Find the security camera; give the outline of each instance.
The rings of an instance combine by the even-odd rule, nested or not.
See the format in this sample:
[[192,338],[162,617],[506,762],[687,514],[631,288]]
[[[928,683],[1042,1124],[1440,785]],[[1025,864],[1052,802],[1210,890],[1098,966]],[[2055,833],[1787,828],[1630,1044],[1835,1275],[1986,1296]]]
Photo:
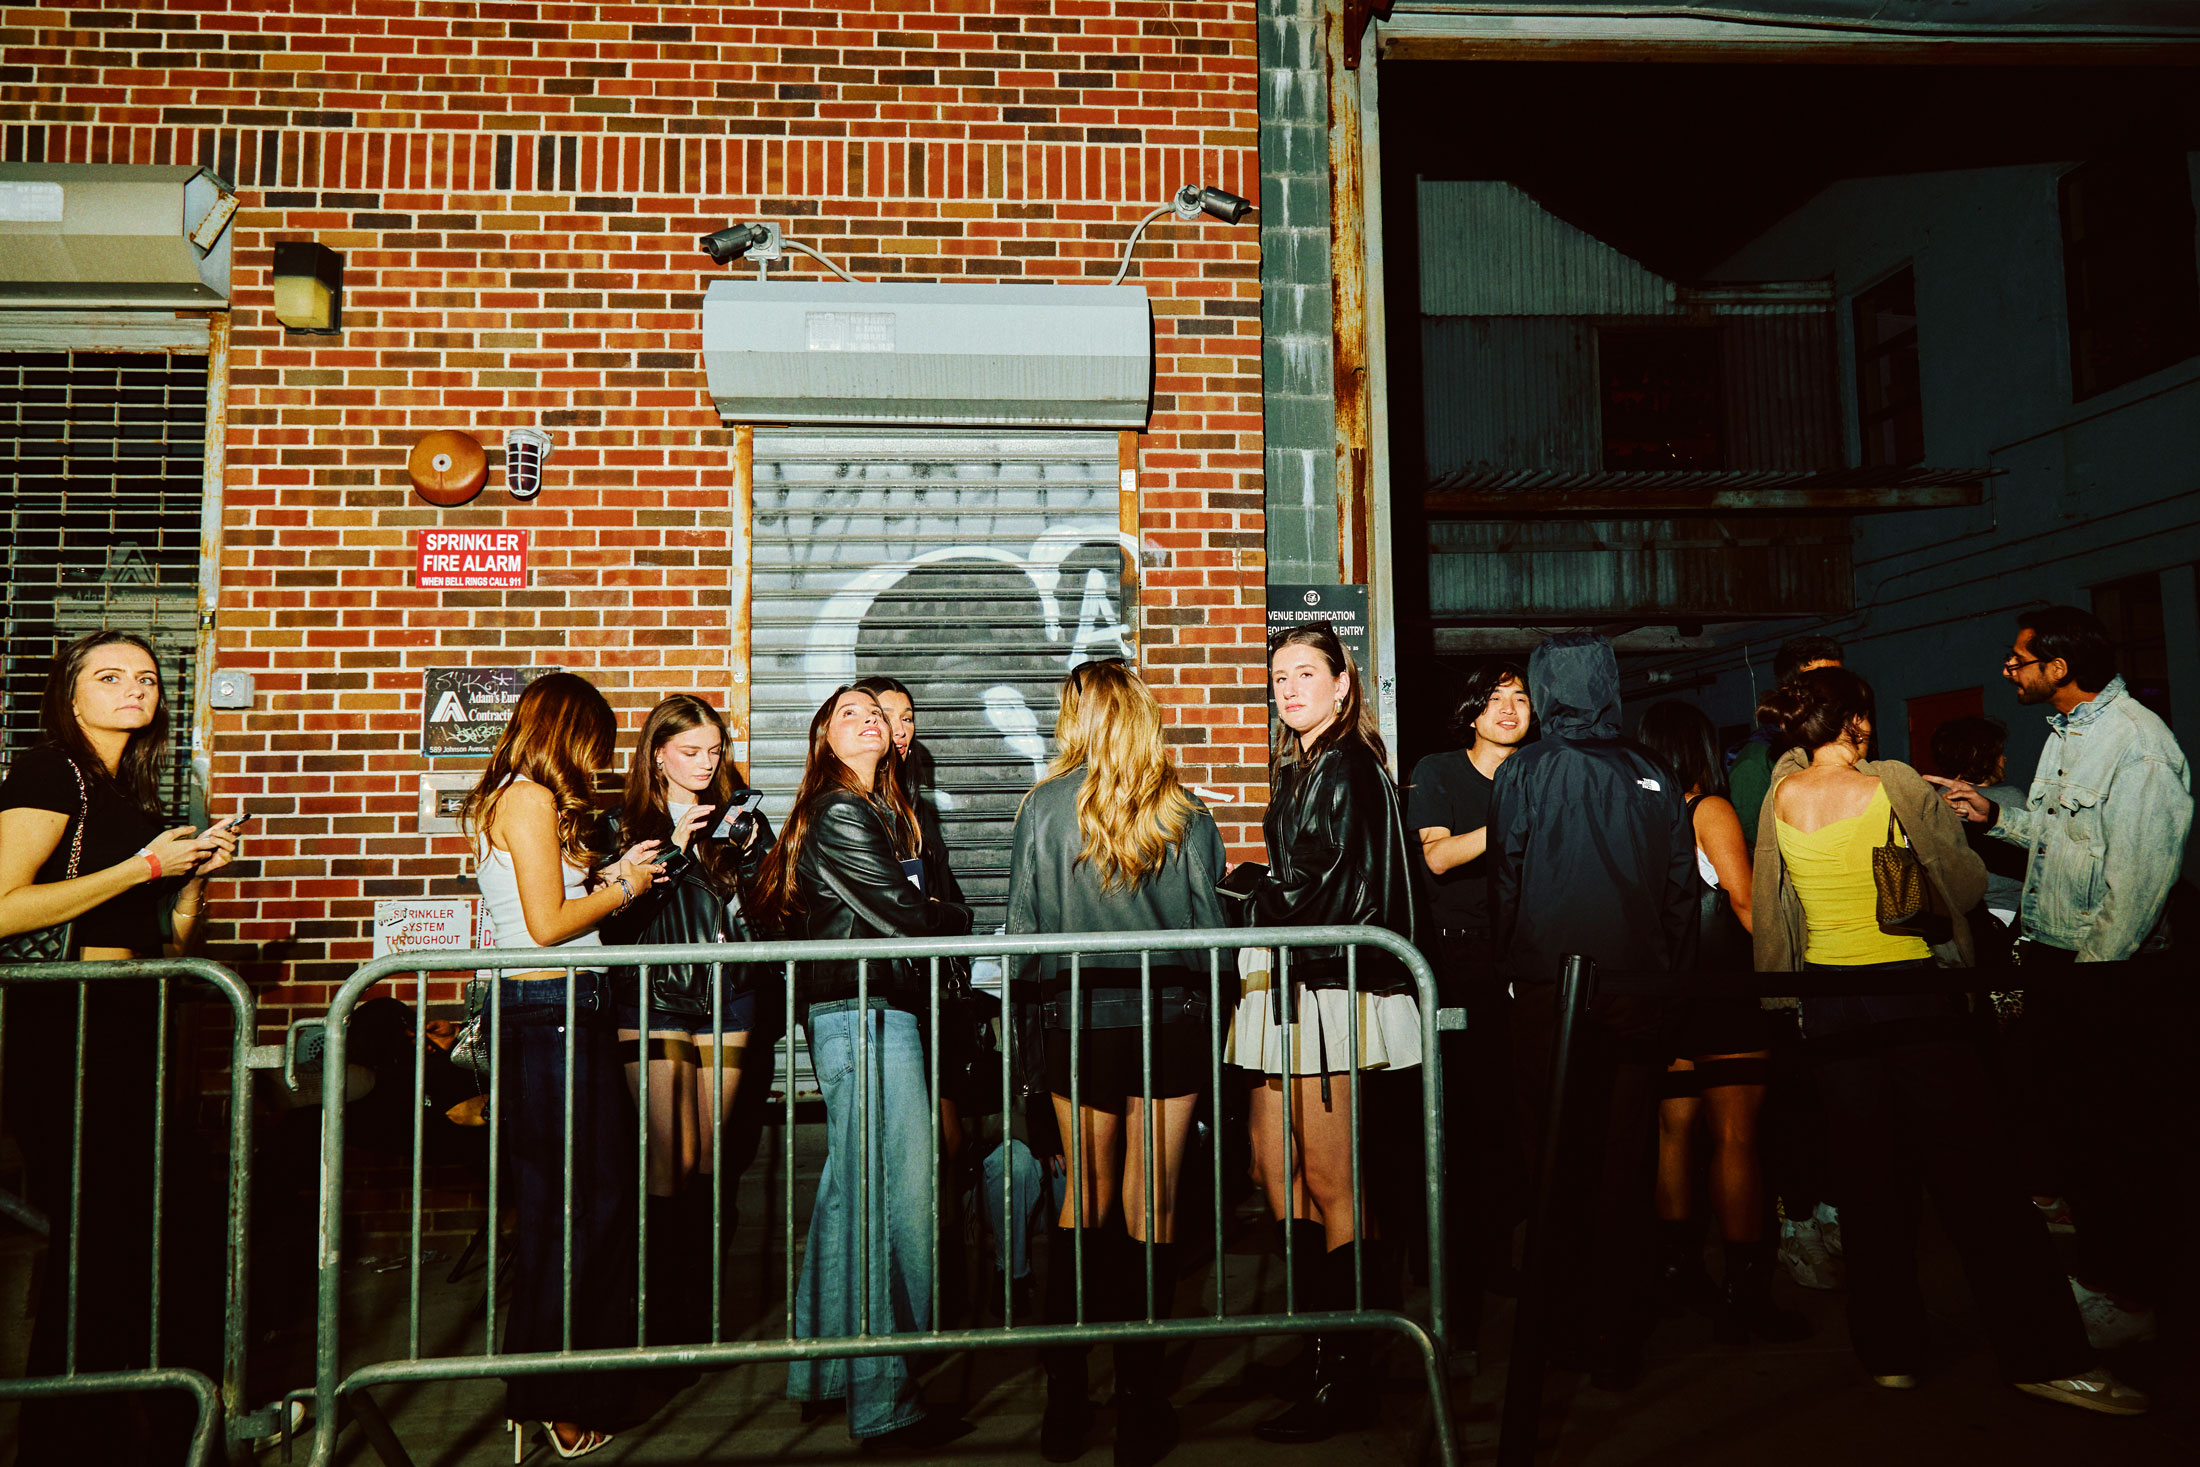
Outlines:
[[1203,212],[1229,224],[1237,224],[1253,207],[1249,200],[1214,187],[1185,184],[1178,192],[1173,202],[1175,214],[1188,221]]
[[734,225],[699,238],[699,247],[716,263],[722,265],[741,257],[751,250],[767,244],[771,238],[771,230],[761,222]]

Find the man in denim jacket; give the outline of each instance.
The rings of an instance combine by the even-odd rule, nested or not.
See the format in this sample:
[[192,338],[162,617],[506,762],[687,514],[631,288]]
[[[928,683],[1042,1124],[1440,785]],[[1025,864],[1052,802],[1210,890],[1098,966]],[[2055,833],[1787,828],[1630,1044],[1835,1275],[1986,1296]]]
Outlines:
[[2130,694],[2116,672],[2114,650],[2102,622],[2076,607],[2053,607],[2025,615],[2003,671],[2025,704],[2051,704],[2050,734],[2024,809],[1997,805],[1964,781],[1935,779],[1958,812],[2029,852],[2021,914],[2020,969],[2068,969],[2073,964],[2118,963],[2100,982],[2074,983],[2073,974],[2026,984],[2026,1023],[2057,1039],[2063,1063],[2041,1079],[2086,1142],[2071,1159],[2071,1213],[2079,1231],[2080,1272],[2073,1281],[2092,1341],[2100,1349],[2154,1338],[2155,1320],[2148,1302],[2164,1290],[2176,1249],[2172,1143],[2180,1066],[2162,1045],[2172,1029],[2167,898],[2179,877],[2192,811],[2188,769],[2179,744],[2161,719]]

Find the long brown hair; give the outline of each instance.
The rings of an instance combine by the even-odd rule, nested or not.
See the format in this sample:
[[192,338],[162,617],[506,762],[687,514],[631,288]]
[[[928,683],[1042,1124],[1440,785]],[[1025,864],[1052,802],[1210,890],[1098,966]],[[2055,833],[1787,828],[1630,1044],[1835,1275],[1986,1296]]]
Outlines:
[[170,757],[168,704],[159,657],[148,639],[127,631],[103,630],[77,638],[59,653],[50,668],[41,699],[42,734],[91,773],[104,776],[107,768],[86,737],[73,709],[76,683],[100,648],[120,644],[136,647],[152,659],[158,685],[153,715],[144,727],[130,732],[112,780],[129,800],[157,824],[165,818],[161,791]]
[[[668,782],[658,768],[657,758],[664,745],[676,736],[704,727],[715,731],[723,753],[709,787],[697,797],[698,802],[715,807],[704,830],[714,828],[745,781],[726,748],[730,737],[723,718],[703,697],[677,693],[662,700],[646,717],[636,743],[621,802],[621,840],[628,844],[651,839],[670,842],[673,825],[666,792]],[[732,894],[738,886],[738,855],[726,842],[701,839],[689,842],[689,853],[721,894]]]
[[604,823],[591,795],[595,771],[609,763],[615,745],[617,717],[599,691],[577,674],[555,671],[537,679],[525,688],[478,782],[466,802],[461,820],[470,835],[485,839],[496,804],[514,777],[523,776],[548,789],[557,807],[557,833],[562,856],[572,866],[590,870],[605,858]]
[[1355,660],[1326,622],[1313,622],[1275,634],[1268,642],[1268,659],[1272,670],[1274,656],[1286,646],[1297,645],[1314,649],[1325,661],[1332,677],[1348,676],[1346,696],[1330,726],[1319,735],[1311,748],[1301,749],[1299,735],[1277,716],[1271,751],[1272,768],[1279,772],[1284,765],[1295,762],[1311,764],[1324,753],[1350,739],[1357,739],[1372,752],[1378,763],[1387,764],[1387,751],[1372,705],[1364,698],[1364,678]]
[[1059,753],[1041,784],[1084,769],[1086,775],[1076,797],[1077,824],[1082,838],[1078,862],[1091,861],[1101,872],[1101,891],[1134,890],[1160,870],[1170,851],[1180,843],[1197,806],[1184,789],[1163,737],[1161,710],[1150,689],[1119,658],[1081,664],[1065,680],[1055,732]]
[[[763,862],[747,902],[771,931],[788,931],[804,906],[797,879],[800,858],[825,795],[844,790],[864,797],[861,783],[830,747],[828,736],[833,713],[843,697],[852,693],[868,698],[873,695],[845,684],[825,699],[811,720],[805,768],[787,824]],[[890,735],[868,799],[891,815],[888,827],[898,856],[906,860],[919,851],[918,824],[896,768],[889,767],[898,759]]]

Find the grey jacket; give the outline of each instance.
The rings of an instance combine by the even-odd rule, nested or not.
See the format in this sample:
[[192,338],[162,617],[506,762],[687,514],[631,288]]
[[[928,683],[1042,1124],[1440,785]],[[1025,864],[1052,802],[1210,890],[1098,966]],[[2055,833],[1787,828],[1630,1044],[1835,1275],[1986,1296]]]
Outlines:
[[2189,774],[2181,749],[2166,724],[2129,694],[2119,676],[2090,701],[2047,718],[2050,734],[2024,807],[2001,805],[1991,835],[2030,851],[2020,919],[2025,937],[2074,952],[2080,962],[2125,960],[2146,947],[2167,946],[2162,918],[2169,893],[2179,876],[2192,814]]
[[[1095,933],[1115,931],[1220,929],[1230,926],[1217,886],[1228,866],[1215,821],[1199,800],[1179,843],[1168,852],[1160,868],[1135,890],[1103,891],[1099,871],[1078,859],[1082,843],[1075,802],[1087,775],[1080,769],[1041,783],[1026,796],[1017,815],[1012,844],[1007,926],[1009,933]],[[1143,1014],[1138,953],[1082,955],[1078,963],[1085,1025],[1099,1028],[1138,1027]],[[1153,951],[1148,959],[1155,983],[1155,1022],[1206,1011],[1212,974],[1207,950]],[[1030,957],[1021,964],[1018,981],[1045,986],[1050,1026],[1068,1027],[1066,990],[1071,960],[1066,955]],[[1226,1003],[1237,996],[1234,952],[1223,951],[1217,968]]]

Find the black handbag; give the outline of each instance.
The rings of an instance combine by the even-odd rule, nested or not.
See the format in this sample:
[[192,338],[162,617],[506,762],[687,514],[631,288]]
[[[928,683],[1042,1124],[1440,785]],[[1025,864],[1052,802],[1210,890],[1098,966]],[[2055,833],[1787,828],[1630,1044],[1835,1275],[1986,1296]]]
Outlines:
[[[63,962],[70,960],[76,949],[73,919],[0,939],[0,965]],[[85,830],[88,823],[89,807],[88,788],[81,769],[72,758],[68,761],[77,781],[80,801],[79,810],[73,822],[73,833],[65,880],[78,878]]]

